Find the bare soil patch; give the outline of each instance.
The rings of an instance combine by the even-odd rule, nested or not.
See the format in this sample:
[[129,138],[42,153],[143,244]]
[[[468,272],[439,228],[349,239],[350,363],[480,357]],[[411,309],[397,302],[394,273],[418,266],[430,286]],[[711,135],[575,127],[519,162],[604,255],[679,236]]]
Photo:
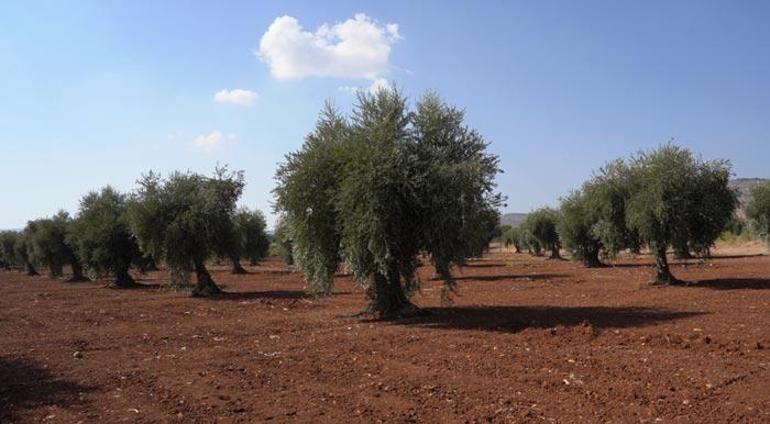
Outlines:
[[190,298],[188,293],[161,288],[166,273],[157,272],[138,277],[141,289],[122,290],[105,288],[105,282],[70,283],[0,271],[0,422],[375,422],[716,422],[770,422],[770,258],[759,249],[740,251],[719,248],[711,260],[674,261],[673,270],[678,277],[696,284],[684,287],[647,287],[652,271],[650,257],[623,258],[611,267],[590,270],[568,261],[555,261],[496,251],[457,272],[461,292],[450,306],[440,304],[440,285],[429,268],[421,269],[423,287],[413,300],[432,313],[391,323],[352,317],[365,306],[364,294],[346,277],[340,278],[332,297],[312,300],[304,295],[302,278],[275,259],[248,269],[249,275],[230,275],[226,266],[211,273],[227,293],[214,299]]

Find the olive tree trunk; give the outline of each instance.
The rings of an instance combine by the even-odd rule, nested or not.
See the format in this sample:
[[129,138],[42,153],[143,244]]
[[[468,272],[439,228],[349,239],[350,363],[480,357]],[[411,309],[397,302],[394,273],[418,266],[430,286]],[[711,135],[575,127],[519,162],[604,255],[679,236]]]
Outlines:
[[409,299],[405,292],[400,280],[400,275],[395,267],[391,267],[389,275],[385,275],[379,271],[374,273],[372,281],[367,291],[370,302],[370,310],[383,319],[394,319],[415,313],[417,308]]
[[49,267],[49,278],[55,279],[63,276],[63,267],[59,264],[49,264],[48,269]]
[[591,268],[596,268],[604,266],[599,257],[599,250],[592,249],[585,253],[583,258],[583,262],[584,266]]
[[25,263],[26,275],[31,276],[38,276],[39,274],[32,263],[28,261]]
[[221,293],[221,289],[217,285],[212,278],[203,261],[196,260],[194,263],[196,276],[196,286],[192,292],[192,297],[209,297],[213,295]]
[[79,282],[90,281],[90,279],[83,274],[83,269],[82,265],[79,261],[75,260],[71,265],[73,276],[67,282]]
[[562,259],[560,255],[559,248],[559,247],[555,245],[550,247],[550,255],[549,259]]
[[243,268],[238,257],[233,257],[231,258],[232,264],[232,268],[231,273],[234,274],[248,274],[247,270]]
[[128,288],[135,287],[136,283],[132,276],[130,275],[128,267],[124,267],[116,270],[115,275],[114,285],[119,288]]
[[670,270],[670,268],[666,254],[666,245],[655,247],[654,251],[656,262],[656,274],[655,279],[650,283],[654,285],[678,284],[680,281],[674,277]]

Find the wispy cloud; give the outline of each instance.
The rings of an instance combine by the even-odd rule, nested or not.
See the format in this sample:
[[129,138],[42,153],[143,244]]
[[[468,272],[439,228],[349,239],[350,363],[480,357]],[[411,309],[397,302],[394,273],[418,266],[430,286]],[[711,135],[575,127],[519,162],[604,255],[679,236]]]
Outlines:
[[230,90],[224,89],[214,94],[214,99],[216,102],[234,104],[247,106],[252,104],[256,101],[258,97],[257,93],[249,90],[241,89],[236,89]]
[[375,78],[371,84],[365,87],[359,86],[343,86],[339,87],[339,90],[354,95],[362,91],[367,92],[371,94],[375,94],[378,90],[391,90],[392,88],[391,84],[384,78]]
[[233,141],[237,139],[237,135],[233,133],[225,134],[217,130],[215,130],[207,134],[200,135],[194,139],[194,146],[200,150],[207,152],[211,152],[220,149],[227,139],[228,140]]

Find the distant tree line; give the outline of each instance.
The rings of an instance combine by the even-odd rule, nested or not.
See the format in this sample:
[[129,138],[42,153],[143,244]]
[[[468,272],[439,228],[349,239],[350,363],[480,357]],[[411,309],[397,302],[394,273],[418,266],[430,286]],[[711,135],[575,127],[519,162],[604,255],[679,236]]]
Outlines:
[[156,261],[164,261],[169,268],[173,282],[187,284],[191,273],[197,275],[193,295],[206,296],[220,291],[206,268],[206,262],[214,257],[231,261],[234,274],[245,272],[239,261],[244,258],[254,265],[268,253],[269,243],[264,216],[258,211],[235,207],[244,187],[242,172],[230,172],[223,166],[211,177],[189,172],[175,172],[164,179],[151,172],[139,179],[139,188],[131,194],[121,193],[109,186],[89,193],[81,199],[78,213],[73,217],[62,211],[51,217],[29,221],[22,231],[5,231],[0,234],[0,265],[7,269],[23,268],[28,275],[37,275],[39,267],[45,267],[52,278],[62,277],[65,265],[72,269],[72,277],[67,281],[85,281],[90,277],[111,277],[116,287],[130,287],[136,284],[129,271],[134,268],[141,272],[156,268]]
[[[650,151],[642,152],[629,158],[612,161],[595,173],[593,177],[561,201],[559,210],[544,208],[532,212],[519,227],[506,228],[499,240],[507,246],[514,246],[517,252],[527,250],[534,255],[541,255],[543,251],[550,252],[550,258],[559,258],[559,249],[564,248],[573,259],[581,261],[588,267],[603,266],[602,258],[613,257],[624,249],[639,253],[642,248],[648,248],[656,260],[655,284],[675,284],[679,282],[671,273],[666,253],[671,249],[678,258],[708,255],[710,249],[722,233],[736,225],[735,211],[738,204],[737,193],[728,186],[732,166],[725,160],[704,161],[688,150],[670,143]],[[766,238],[770,228],[770,183],[754,187],[752,201],[746,210],[754,225]]]

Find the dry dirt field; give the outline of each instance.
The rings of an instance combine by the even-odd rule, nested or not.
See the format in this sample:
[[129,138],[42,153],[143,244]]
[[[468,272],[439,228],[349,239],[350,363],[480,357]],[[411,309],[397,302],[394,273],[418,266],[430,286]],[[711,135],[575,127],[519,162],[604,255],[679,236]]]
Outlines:
[[719,249],[710,261],[677,262],[673,269],[677,276],[698,283],[688,287],[651,288],[644,284],[651,275],[650,257],[622,259],[611,268],[586,269],[577,264],[498,252],[475,261],[458,273],[461,291],[453,306],[440,305],[440,286],[428,269],[422,269],[423,288],[414,300],[432,314],[399,322],[376,322],[352,316],[364,307],[363,293],[346,278],[341,278],[332,297],[316,300],[304,297],[302,278],[274,259],[251,269],[251,275],[233,276],[218,268],[213,275],[229,294],[216,299],[192,299],[184,292],[158,288],[164,273],[147,274],[140,280],[146,288],[121,291],[104,287],[104,282],[70,284],[41,277],[31,278],[12,272],[0,272],[0,422],[90,423],[156,422],[770,422],[770,257],[759,248],[738,251]]

